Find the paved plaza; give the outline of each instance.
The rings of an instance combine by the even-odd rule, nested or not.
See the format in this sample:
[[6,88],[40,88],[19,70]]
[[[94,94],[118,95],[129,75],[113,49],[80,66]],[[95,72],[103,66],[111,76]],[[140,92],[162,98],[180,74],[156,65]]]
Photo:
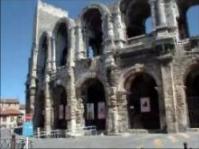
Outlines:
[[[83,136],[71,138],[40,138],[38,139],[34,138],[30,138],[31,142],[31,147],[34,148],[184,148],[184,143],[186,143],[188,148],[199,148],[199,133],[197,132],[188,132],[188,133],[166,134],[149,134],[145,133],[133,134],[125,134],[118,136]],[[1,140],[7,138],[7,139],[11,138],[11,133],[8,132],[10,131],[1,130]],[[20,136],[15,137],[19,139]]]

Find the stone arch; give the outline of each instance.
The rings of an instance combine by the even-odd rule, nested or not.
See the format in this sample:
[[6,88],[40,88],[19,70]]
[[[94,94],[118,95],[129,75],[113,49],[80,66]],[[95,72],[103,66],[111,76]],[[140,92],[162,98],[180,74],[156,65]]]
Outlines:
[[[125,83],[125,87],[127,91],[127,106],[129,121],[129,128],[138,129],[160,129],[160,115],[159,104],[159,100],[156,83],[153,77],[148,74],[143,72],[139,72],[139,73],[134,74],[134,76],[130,76],[126,81]],[[130,82],[131,84],[128,83]]]
[[54,26],[53,31],[53,38],[55,39],[53,44],[55,45],[55,50],[56,64],[58,66],[63,66],[67,64],[67,60],[69,55],[69,51],[71,44],[69,39],[70,37],[69,31],[74,25],[71,19],[64,17],[59,19]]
[[86,80],[91,79],[95,79],[95,78],[99,80],[103,85],[105,88],[105,84],[103,80],[100,76],[97,76],[97,74],[92,72],[86,72],[88,73],[81,74],[80,80],[79,78],[76,82],[76,94],[78,98],[82,98],[80,96],[81,94],[80,89],[81,91],[81,87]]
[[103,52],[103,46],[104,38],[106,34],[105,27],[107,16],[111,16],[111,14],[109,10],[105,5],[101,4],[91,4],[83,9],[80,15],[81,22],[83,29],[83,38],[86,50],[87,56],[88,57],[90,58],[101,55]]
[[[123,16],[124,21],[126,25],[126,32],[128,37],[130,38],[136,36],[143,35],[141,34],[146,34],[146,29],[147,29],[148,22],[151,22],[152,23],[151,19],[148,18],[151,18],[151,12],[150,5],[148,0],[120,0],[117,4],[120,9],[121,12]],[[147,25],[146,23],[146,20],[149,20],[151,21],[147,21]],[[141,8],[143,9],[140,9]]]
[[188,10],[194,6],[199,6],[199,1],[197,0],[188,0],[190,1],[184,0],[178,0],[176,1],[178,8],[178,10],[179,14],[176,19],[177,21],[178,26],[179,38],[182,39],[188,38],[190,35],[188,23],[188,18],[187,14]]
[[102,82],[97,78],[87,78],[89,79],[85,80],[81,86],[81,95],[84,107],[84,112],[83,116],[85,121],[85,126],[96,126],[96,129],[99,131],[105,131],[106,128],[107,106],[105,91],[105,88]]
[[80,14],[80,18],[82,19],[84,14],[90,9],[98,9],[102,15],[102,17],[106,17],[104,16],[109,15],[110,17],[111,13],[107,6],[103,4],[92,4],[90,5],[89,5],[84,8],[83,9]]
[[199,128],[199,119],[198,121],[199,113],[199,91],[199,63],[195,63],[191,65],[186,72],[184,77],[185,91],[186,95],[187,109],[189,117],[189,127],[194,128]]
[[119,80],[121,80],[118,85],[117,90],[123,92],[125,92],[125,86],[124,88],[125,81],[126,81],[128,77],[133,76],[137,73],[141,72],[145,73],[144,72],[149,74],[150,75],[154,78],[156,82],[158,87],[162,85],[161,84],[160,80],[157,76],[154,71],[152,71],[142,64],[135,64],[135,65],[131,67],[126,70],[120,75]]
[[[128,116],[129,128],[137,129],[141,129],[158,130],[163,129],[161,125],[162,125],[163,122],[161,118],[164,114],[160,112],[162,108],[164,109],[161,102],[163,102],[160,97],[159,90],[160,80],[151,72],[145,67],[141,64],[137,64],[137,65],[128,69],[122,74],[120,78],[121,82],[118,87],[118,91],[123,93],[126,97],[122,100],[127,100],[127,108]],[[141,112],[141,107],[142,101],[140,100],[145,100],[149,101],[150,107],[151,112]],[[143,92],[138,93],[140,89],[140,86],[144,87],[143,88]],[[132,111],[131,107],[135,107],[134,108],[135,111]],[[143,85],[144,81],[147,84]],[[153,121],[157,121],[154,124]]]

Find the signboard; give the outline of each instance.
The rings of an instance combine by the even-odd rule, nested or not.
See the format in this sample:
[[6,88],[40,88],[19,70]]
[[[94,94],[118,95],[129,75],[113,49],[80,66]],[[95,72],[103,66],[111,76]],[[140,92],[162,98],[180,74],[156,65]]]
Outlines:
[[66,104],[65,109],[65,118],[66,120],[70,120],[70,106],[67,106]]
[[63,105],[59,105],[59,119],[63,119],[64,115],[63,116],[64,112],[63,114],[64,110],[63,112],[64,108],[63,110]]
[[33,126],[32,121],[26,121],[28,122],[24,122],[23,125],[23,130],[22,135],[26,137],[30,137],[33,136]]
[[150,98],[148,97],[142,97],[140,100],[141,108],[141,112],[150,112],[151,110],[150,102]]
[[87,103],[87,117],[86,115],[87,119],[88,120],[93,120],[94,118],[94,104],[92,103]]
[[99,102],[98,105],[98,119],[105,119],[106,110],[105,112],[106,109],[105,108],[105,102]]

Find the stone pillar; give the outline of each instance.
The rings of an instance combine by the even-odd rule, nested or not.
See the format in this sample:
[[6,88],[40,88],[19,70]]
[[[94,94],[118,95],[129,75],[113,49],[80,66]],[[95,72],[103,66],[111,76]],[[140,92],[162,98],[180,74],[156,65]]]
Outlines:
[[157,19],[156,8],[156,0],[149,0],[150,7],[151,11],[151,15],[152,19],[153,27],[156,27],[157,23]]
[[82,30],[81,22],[79,20],[75,23],[77,23],[77,25],[75,29],[76,33],[75,32],[76,36],[76,59],[79,60],[84,59],[85,58],[85,54],[86,54],[84,45],[83,41],[83,37]]
[[113,24],[111,20],[111,17],[107,15],[102,18],[103,20],[103,29],[104,29],[103,33],[103,37],[104,41],[103,42],[104,46],[104,50],[103,52],[105,55],[105,64],[107,67],[114,66],[115,64],[113,56],[113,52],[115,48],[114,41],[114,35]]
[[[155,22],[156,26],[155,28],[156,30],[156,38],[158,39],[167,38],[169,36],[168,31],[167,20],[166,11],[165,9],[166,5],[164,0],[159,0],[155,2],[153,2],[151,3],[157,7],[155,7],[156,13],[155,11],[156,18],[155,16],[156,20],[156,24]],[[157,4],[154,4],[155,3]]]
[[173,75],[172,74],[173,72],[172,68],[172,64],[169,63],[171,62],[162,62],[161,67],[162,78],[163,92],[164,101],[165,105],[166,121],[167,128],[167,132],[177,132],[178,130],[177,125],[176,108],[174,85]]
[[51,41],[52,51],[51,50],[52,56],[51,54],[52,60],[52,71],[55,72],[56,72],[56,44],[55,35],[53,35],[50,37]]
[[108,101],[107,106],[108,110],[107,117],[107,130],[108,134],[117,134],[119,131],[118,127],[119,129],[118,119],[119,121],[118,112],[116,92],[116,87],[111,87],[109,88],[110,92],[108,94]]
[[118,48],[123,48],[124,46],[124,44],[126,40],[126,29],[123,21],[122,20],[120,9],[117,7],[116,7],[114,12],[113,15],[114,27],[115,43]]
[[73,135],[74,133],[75,135],[76,125],[76,105],[75,82],[75,74],[74,69],[75,65],[74,60],[75,62],[75,27],[74,27],[75,25],[73,21],[71,19],[71,26],[69,27],[69,31],[70,45],[69,51],[68,68],[68,74],[69,78],[68,80],[69,86],[67,94],[68,96],[68,105],[70,105],[70,121],[68,123],[69,129]]
[[104,36],[104,47],[105,61],[105,65],[104,74],[106,74],[106,76],[110,76],[110,78],[106,78],[107,82],[110,82],[107,84],[109,92],[107,98],[108,102],[107,100],[108,107],[107,105],[108,110],[107,123],[107,132],[113,134],[118,132],[117,129],[117,119],[118,112],[117,114],[116,90],[115,86],[114,86],[117,80],[116,79],[114,75],[115,65],[115,61],[113,57],[113,52],[115,48],[114,41],[114,35],[113,24],[111,20],[111,16],[107,15],[108,16],[104,16],[103,20]]
[[35,112],[35,107],[36,93],[37,85],[36,87],[37,71],[37,65],[38,49],[38,45],[35,43],[33,43],[32,53],[31,55],[32,59],[30,60],[32,60],[30,76],[29,94],[29,105],[30,103],[29,107],[29,111],[25,111],[28,113],[26,114],[31,114],[33,118],[33,124],[34,130],[36,125]]
[[52,35],[50,33],[49,36],[47,38],[47,44],[48,44],[46,64],[45,77],[45,91],[44,89],[45,93],[44,92],[45,96],[45,130],[47,134],[48,135],[49,135],[52,128],[51,127],[52,123],[51,122],[51,110],[52,106],[51,102],[50,85],[49,86],[50,80],[50,74],[52,69],[51,68],[51,56],[52,42],[51,44],[52,40],[51,39]]
[[157,2],[157,6],[158,16],[157,14],[158,20],[159,20],[157,25],[160,26],[166,26],[167,24],[166,19],[165,4],[164,0],[158,0]]
[[163,90],[162,86],[158,86],[155,88],[158,94],[159,111],[160,121],[160,128],[161,130],[165,130],[167,124],[166,122],[166,118],[165,115],[166,117],[165,112],[166,112],[165,109],[164,99]]
[[182,84],[178,84],[180,85],[176,85],[176,95],[178,106],[177,112],[178,114],[178,121],[179,131],[186,131],[189,126],[188,127],[189,123],[188,116],[187,106],[186,99],[186,95],[185,91],[186,87]]

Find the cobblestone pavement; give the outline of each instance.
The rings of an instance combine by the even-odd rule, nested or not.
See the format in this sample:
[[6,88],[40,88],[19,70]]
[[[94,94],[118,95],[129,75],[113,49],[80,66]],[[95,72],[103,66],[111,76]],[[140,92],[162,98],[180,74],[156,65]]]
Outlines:
[[179,133],[177,134],[134,134],[122,136],[93,136],[81,137],[71,138],[45,139],[33,139],[33,147],[38,148],[184,148],[184,143],[186,142],[188,146],[188,148],[199,148],[199,133]]

